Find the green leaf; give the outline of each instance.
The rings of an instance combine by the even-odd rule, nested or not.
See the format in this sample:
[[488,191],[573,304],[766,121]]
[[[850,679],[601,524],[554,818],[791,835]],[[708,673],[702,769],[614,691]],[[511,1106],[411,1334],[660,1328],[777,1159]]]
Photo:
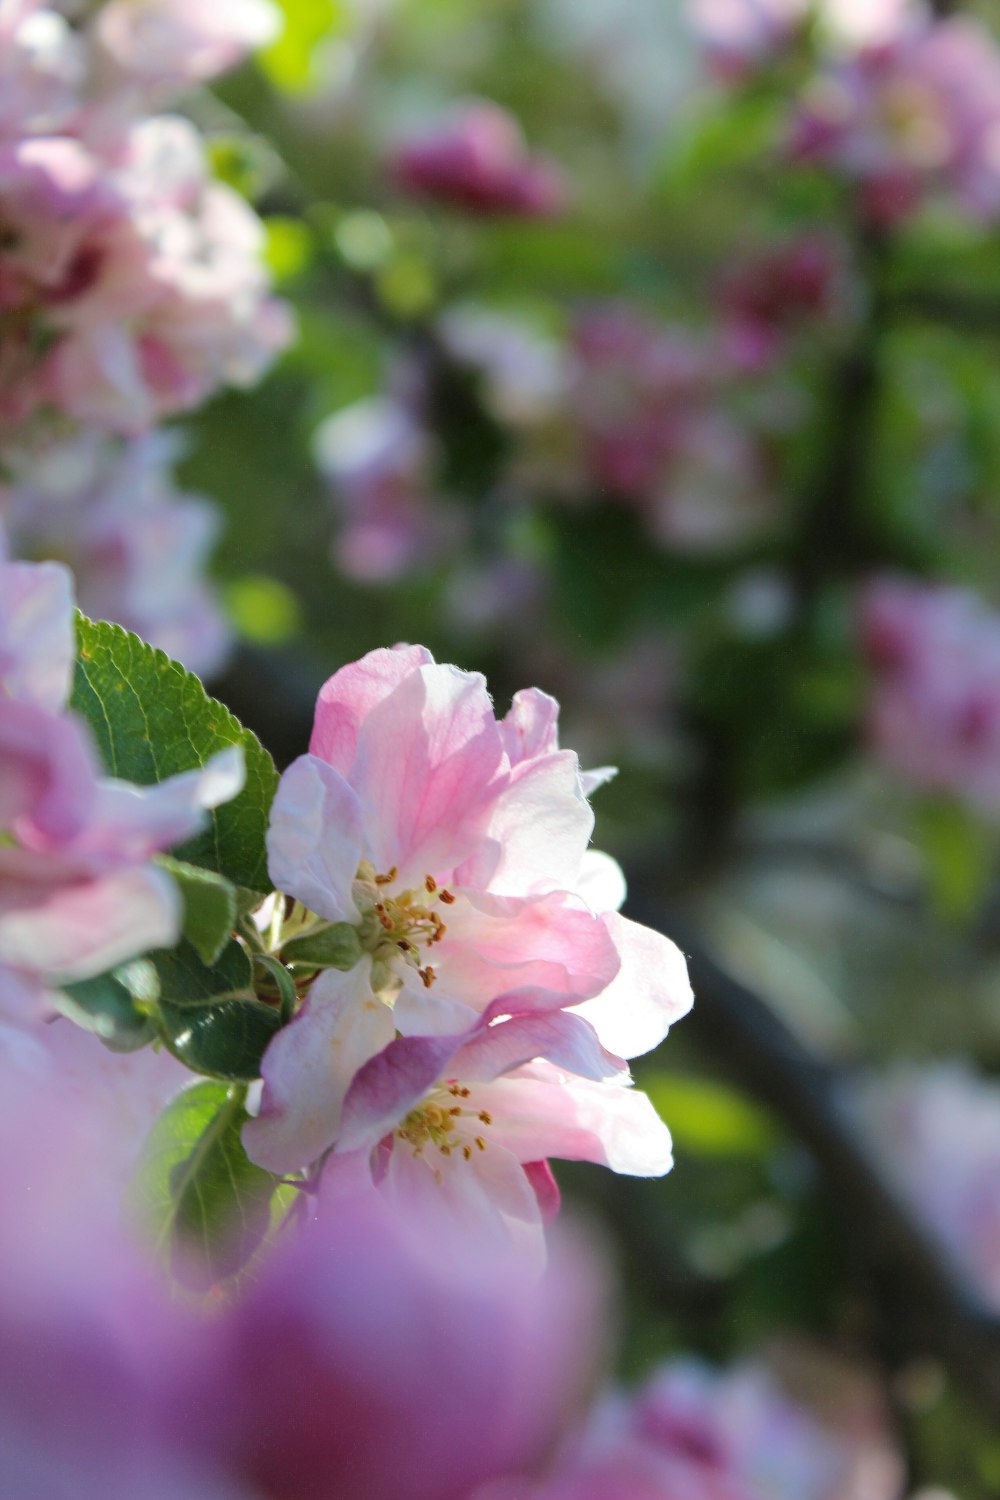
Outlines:
[[231,883],[213,872],[162,855],[157,861],[177,883],[183,900],[183,933],[206,965],[211,965],[218,959],[237,921],[237,893]]
[[247,1160],[239,1132],[247,1119],[242,1090],[232,1090],[219,1083],[201,1083],[179,1095],[157,1121],[145,1145],[128,1197],[133,1212],[154,1239],[158,1251],[183,1282],[204,1288],[238,1270],[250,1257],[270,1228],[272,1198],[280,1180]]
[[201,1006],[180,1005],[167,1001],[161,1001],[160,1012],[162,1032],[170,1050],[179,1060],[195,1072],[235,1082],[248,1082],[260,1077],[261,1060],[268,1045],[282,1024],[281,1012],[275,1007],[254,999],[229,999]]
[[936,911],[945,921],[961,924],[972,919],[985,895],[991,876],[996,850],[994,835],[972,812],[956,800],[943,797],[928,800],[920,807],[916,821],[919,840],[925,857],[930,898]]
[[182,942],[176,949],[158,951],[150,956],[159,977],[161,1000],[184,1006],[195,1006],[224,999],[254,999],[251,962],[246,950],[232,938],[223,947],[216,961],[210,967],[204,964],[190,943]]
[[73,1021],[95,1034],[113,1051],[129,1053],[151,1043],[157,1035],[155,1019],[151,1013],[158,987],[155,970],[148,962],[140,960],[108,973],[63,987],[59,1003],[62,1011]]
[[233,744],[242,746],[246,765],[246,784],[239,796],[207,815],[205,830],[174,852],[185,862],[215,871],[236,885],[264,893],[272,889],[267,873],[265,841],[270,806],[279,779],[271,758],[251,732],[242,727],[224,706],[209,697],[198,678],[121,627],[78,616],[78,657],[71,707],[87,720],[111,775],[147,786],[173,775],[203,766],[215,753]]
[[659,1071],[640,1080],[655,1107],[669,1127],[676,1146],[702,1156],[760,1157],[775,1145],[777,1137],[773,1124],[765,1112],[723,1084],[691,1075]]
[[329,925],[315,932],[291,940],[282,947],[282,954],[287,963],[295,962],[317,968],[331,967],[346,971],[352,969],[362,958],[362,949],[357,928],[349,923],[343,922]]

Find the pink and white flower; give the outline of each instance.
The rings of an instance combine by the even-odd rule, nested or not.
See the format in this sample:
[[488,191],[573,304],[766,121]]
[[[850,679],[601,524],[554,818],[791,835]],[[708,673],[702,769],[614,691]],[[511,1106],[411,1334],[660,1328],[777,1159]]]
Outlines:
[[482,677],[437,664],[421,646],[377,651],[335,674],[321,691],[310,751],[285,772],[274,803],[268,843],[272,880],[313,914],[289,934],[319,934],[338,923],[353,929],[361,957],[345,972],[328,967],[313,985],[300,1012],[272,1042],[263,1062],[264,1091],[260,1117],[245,1128],[248,1151],[261,1164],[283,1171],[309,1163],[337,1141],[344,1098],[358,1069],[396,1038],[461,1037],[498,999],[539,1014],[576,1008],[609,1050],[630,1057],[655,1046],[691,1001],[683,958],[666,939],[617,915],[624,885],[615,863],[586,849],[594,821],[585,795],[603,776],[582,779],[575,755],[557,747],[557,704],[535,689],[518,694],[505,720],[497,722]]
[[474,100],[465,104],[444,124],[424,134],[417,134],[397,146],[388,165],[398,185],[411,195],[438,200],[480,215],[506,214],[524,217],[550,217],[564,210],[567,198],[566,182],[559,168],[546,157],[529,154],[518,121],[504,109],[489,100]]
[[996,817],[1000,802],[1000,617],[971,591],[888,576],[869,584],[861,608],[862,646],[873,672],[867,730],[873,751],[891,769],[927,791],[954,794],[988,817]]
[[111,0],[100,9],[93,30],[98,45],[125,75],[156,94],[210,79],[239,63],[248,53],[272,42],[281,30],[280,14],[270,0],[217,0],[209,7],[195,0]]
[[338,1140],[324,1172],[323,1190],[336,1195],[339,1182],[370,1181],[406,1216],[425,1200],[446,1205],[462,1223],[477,1222],[483,1236],[511,1237],[529,1253],[544,1254],[542,1226],[558,1207],[558,1193],[546,1157],[594,1161],[630,1175],[662,1176],[672,1165],[669,1135],[645,1094],[633,1090],[625,1064],[602,1048],[592,1027],[577,1014],[537,1012],[531,995],[500,997],[463,1038],[400,1037],[358,1070],[346,1097]]

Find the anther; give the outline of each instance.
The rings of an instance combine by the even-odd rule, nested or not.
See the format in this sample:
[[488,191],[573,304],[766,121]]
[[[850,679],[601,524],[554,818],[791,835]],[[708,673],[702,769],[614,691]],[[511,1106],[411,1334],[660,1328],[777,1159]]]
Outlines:
[[396,879],[398,872],[397,867],[393,866],[386,874],[376,874],[374,878],[375,884],[380,886],[390,884]]
[[485,1151],[487,1143],[482,1136],[477,1136],[475,1139],[475,1143],[480,1151]]
[[486,1125],[492,1125],[492,1118],[489,1112],[484,1110],[479,1113],[478,1117],[481,1122]]
[[419,974],[425,987],[429,989],[436,979],[436,975],[434,969],[429,965],[424,968],[417,971]]
[[411,950],[411,945],[406,939],[397,939],[397,945],[402,951],[407,952]]
[[472,1148],[465,1144],[462,1149],[464,1159],[467,1161],[471,1159],[472,1155]]
[[446,904],[453,904],[456,898],[453,893],[446,889],[442,889],[439,893],[439,899]]
[[433,876],[427,875],[425,878],[425,888],[429,894],[434,894],[437,889],[437,885]]

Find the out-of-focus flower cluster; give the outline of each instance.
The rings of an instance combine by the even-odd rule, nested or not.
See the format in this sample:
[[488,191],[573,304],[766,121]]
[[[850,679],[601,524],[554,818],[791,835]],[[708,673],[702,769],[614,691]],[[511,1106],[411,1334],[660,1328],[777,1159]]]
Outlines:
[[872,582],[864,598],[861,621],[863,643],[873,677],[868,720],[872,748],[885,765],[927,791],[950,794],[974,807],[983,816],[995,818],[1000,807],[1000,617],[970,590],[889,577]]
[[28,420],[52,416],[106,431],[130,434],[202,401],[222,383],[248,384],[289,338],[288,313],[270,297],[261,258],[264,231],[255,215],[232,190],[212,177],[197,128],[177,115],[149,114],[149,107],[229,64],[272,29],[271,9],[256,0],[226,7],[226,14],[148,0],[106,4],[92,21],[76,25],[32,0],[8,0],[0,17],[0,228],[0,312],[4,331],[0,386],[1,430],[17,435]]
[[180,446],[174,434],[159,431],[126,441],[90,430],[66,441],[41,446],[38,451],[13,458],[8,466],[12,481],[0,485],[0,523],[11,553],[25,559],[59,558],[74,571],[78,604],[86,615],[123,625],[203,677],[212,676],[224,662],[230,643],[230,630],[203,573],[220,524],[214,504],[200,497],[177,492],[168,469]]
[[719,75],[735,83],[796,53],[811,62],[795,90],[785,145],[791,159],[824,167],[855,188],[860,215],[882,230],[908,220],[929,201],[943,202],[972,221],[995,223],[1000,205],[1000,177],[996,145],[1000,112],[1000,54],[992,37],[975,21],[964,18],[934,19],[929,8],[912,0],[885,0],[868,5],[849,0],[765,0],[692,0],[688,10]]

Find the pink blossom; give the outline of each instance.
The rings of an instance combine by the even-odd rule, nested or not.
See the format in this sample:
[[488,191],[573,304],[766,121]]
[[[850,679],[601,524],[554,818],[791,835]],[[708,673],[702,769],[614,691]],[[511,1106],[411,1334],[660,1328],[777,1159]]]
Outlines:
[[17,1021],[44,1009],[47,987],[92,976],[143,951],[176,942],[180,918],[178,893],[169,878],[150,863],[153,855],[183,841],[200,826],[205,811],[236,795],[243,782],[242,754],[237,747],[220,753],[203,767],[147,788],[103,777],[85,727],[60,709],[69,686],[72,655],[71,593],[65,571],[53,565],[0,563],[0,873],[0,1011]]
[[460,1037],[502,995],[540,1012],[577,1007],[612,1052],[629,1057],[653,1047],[691,1001],[683,960],[669,941],[620,917],[613,908],[625,892],[615,863],[586,850],[593,822],[575,754],[557,748],[557,704],[535,689],[517,695],[508,716],[498,724],[481,676],[436,664],[423,647],[374,652],[334,675],[320,693],[310,751],[285,772],[275,800],[268,842],[271,875],[276,885],[316,915],[307,931],[346,922],[357,931],[362,959],[346,972],[329,968],[315,982],[301,1011],[270,1045],[262,1069],[265,1085],[260,1117],[245,1128],[248,1150],[259,1163],[283,1170],[310,1162],[337,1139],[342,1101],[357,1070],[396,1037]]
[[[109,1207],[101,1147],[110,1149],[116,1182],[123,1137],[139,1119],[110,1069],[71,1071],[71,1091],[62,1089],[63,1061],[47,1085],[6,1072],[0,1096],[0,1137],[10,1148],[5,1155],[5,1211],[0,1223],[0,1494],[24,1500],[262,1500],[280,1493],[284,1500],[463,1500],[474,1486],[498,1473],[535,1469],[576,1419],[600,1351],[605,1296],[599,1268],[575,1241],[554,1242],[550,1270],[542,1276],[429,1211],[403,1222],[377,1200],[339,1199],[335,1211],[295,1215],[250,1283],[204,1310],[180,1301],[155,1277]],[[163,1060],[146,1053],[114,1062],[144,1072],[154,1095],[163,1091],[148,1069]],[[66,1022],[57,1022],[70,1040],[101,1048]],[[115,1109],[100,1097],[107,1083],[114,1090]],[[12,1149],[27,1138],[32,1151]]]
[[[116,34],[162,15],[159,0],[136,0],[102,9],[96,21],[71,32],[59,16],[25,0],[9,0],[0,19],[0,308],[6,325],[0,365],[0,425],[11,430],[50,411],[113,432],[139,432],[159,418],[203,400],[222,383],[245,384],[255,380],[292,335],[285,306],[270,298],[263,260],[263,227],[239,197],[209,176],[201,138],[189,122],[168,117],[141,118],[141,91],[99,75],[94,28]],[[221,44],[252,15],[264,15],[256,0],[244,0],[243,6],[215,7],[198,22],[198,35]],[[195,71],[222,54],[210,45],[206,56],[188,60]],[[23,107],[7,116],[8,94]]]
[[591,1025],[569,1012],[538,1013],[530,995],[500,997],[463,1038],[399,1037],[358,1070],[346,1097],[338,1142],[324,1174],[324,1188],[335,1195],[340,1181],[371,1180],[405,1217],[425,1200],[446,1205],[461,1223],[479,1223],[481,1233],[503,1239],[510,1236],[529,1253],[543,1254],[542,1223],[558,1206],[558,1196],[545,1159],[550,1156],[596,1161],[616,1171],[643,1176],[663,1175],[672,1165],[669,1136],[646,1096],[633,1090],[625,1064],[601,1047]]
[[734,263],[726,272],[720,290],[720,300],[734,362],[749,372],[768,369],[781,356],[797,333],[834,327],[850,320],[853,300],[838,245],[818,234],[805,234]]
[[72,566],[80,608],[92,618],[116,621],[205,678],[220,670],[231,644],[231,635],[204,570],[218,527],[218,516],[212,502],[174,490],[166,466],[177,451],[177,443],[164,432],[123,443],[93,431],[62,443],[46,445],[11,462],[12,483],[0,487],[0,517],[11,548],[23,557],[58,555]]
[[723,79],[740,80],[753,70],[781,59],[795,43],[804,41],[809,21],[817,22],[831,40],[855,47],[881,45],[894,40],[927,14],[921,0],[686,0],[689,17],[714,69]]
[[439,323],[442,338],[452,359],[481,373],[484,399],[496,421],[515,428],[534,426],[556,413],[565,401],[569,378],[568,358],[558,343],[522,318],[475,304],[459,304],[446,310]]
[[977,1075],[966,1063],[954,1062],[922,1067],[899,1067],[887,1076],[865,1078],[854,1091],[854,1102],[873,1149],[886,1174],[986,1305],[1000,1312],[1000,1088],[994,1080]]
[[209,79],[239,63],[249,52],[273,41],[281,28],[280,15],[269,0],[214,0],[210,7],[193,0],[112,0],[100,10],[94,27],[96,40],[125,75],[159,91]]
[[727,350],[712,339],[698,338],[686,330],[657,326],[626,307],[597,308],[579,321],[575,331],[575,370],[568,403],[569,417],[579,431],[584,468],[592,485],[634,505],[657,540],[669,548],[700,550],[729,545],[760,529],[771,515],[762,447],[747,421],[738,419],[727,406],[727,387],[734,373]]
[[406,403],[389,395],[361,400],[334,414],[321,425],[313,439],[316,462],[330,485],[331,497],[342,521],[334,546],[334,559],[345,574],[363,582],[386,583],[434,560],[448,548],[448,533],[459,518],[450,517],[434,495],[433,461],[434,449],[429,433]]
[[0,698],[7,696],[53,712],[63,707],[69,695],[76,649],[73,621],[73,589],[70,574],[59,563],[23,564],[4,561],[0,550]]
[[85,71],[85,49],[63,16],[33,0],[6,0],[0,11],[0,139],[18,138],[26,134],[45,135],[63,127],[77,109],[77,92]]
[[970,20],[954,19],[919,28],[884,46],[869,49],[828,68],[809,87],[792,134],[792,151],[801,159],[823,163],[857,185],[866,214],[877,224],[892,225],[912,215],[929,195],[942,195],[976,221],[992,221],[1000,210],[1000,167],[996,143],[1000,132],[1000,53],[990,35]]
[[567,188],[560,170],[547,158],[530,154],[517,121],[506,110],[488,100],[469,101],[441,126],[398,145],[389,164],[397,183],[408,193],[449,203],[470,212],[484,215],[505,214],[527,217],[550,217],[562,211],[566,204]]
[[873,673],[867,727],[873,750],[890,769],[929,791],[955,794],[987,816],[995,816],[1000,802],[1000,618],[970,591],[889,577],[870,583],[861,605],[862,644]]
[[886,1437],[884,1417],[872,1424],[865,1412],[860,1427],[855,1420],[827,1423],[783,1388],[765,1363],[749,1361],[726,1372],[715,1372],[694,1360],[679,1358],[664,1365],[632,1395],[610,1395],[595,1409],[581,1438],[569,1446],[546,1482],[527,1490],[520,1483],[492,1485],[477,1493],[476,1500],[599,1500],[628,1495],[629,1500],[828,1500],[886,1500],[900,1493],[901,1467]]

